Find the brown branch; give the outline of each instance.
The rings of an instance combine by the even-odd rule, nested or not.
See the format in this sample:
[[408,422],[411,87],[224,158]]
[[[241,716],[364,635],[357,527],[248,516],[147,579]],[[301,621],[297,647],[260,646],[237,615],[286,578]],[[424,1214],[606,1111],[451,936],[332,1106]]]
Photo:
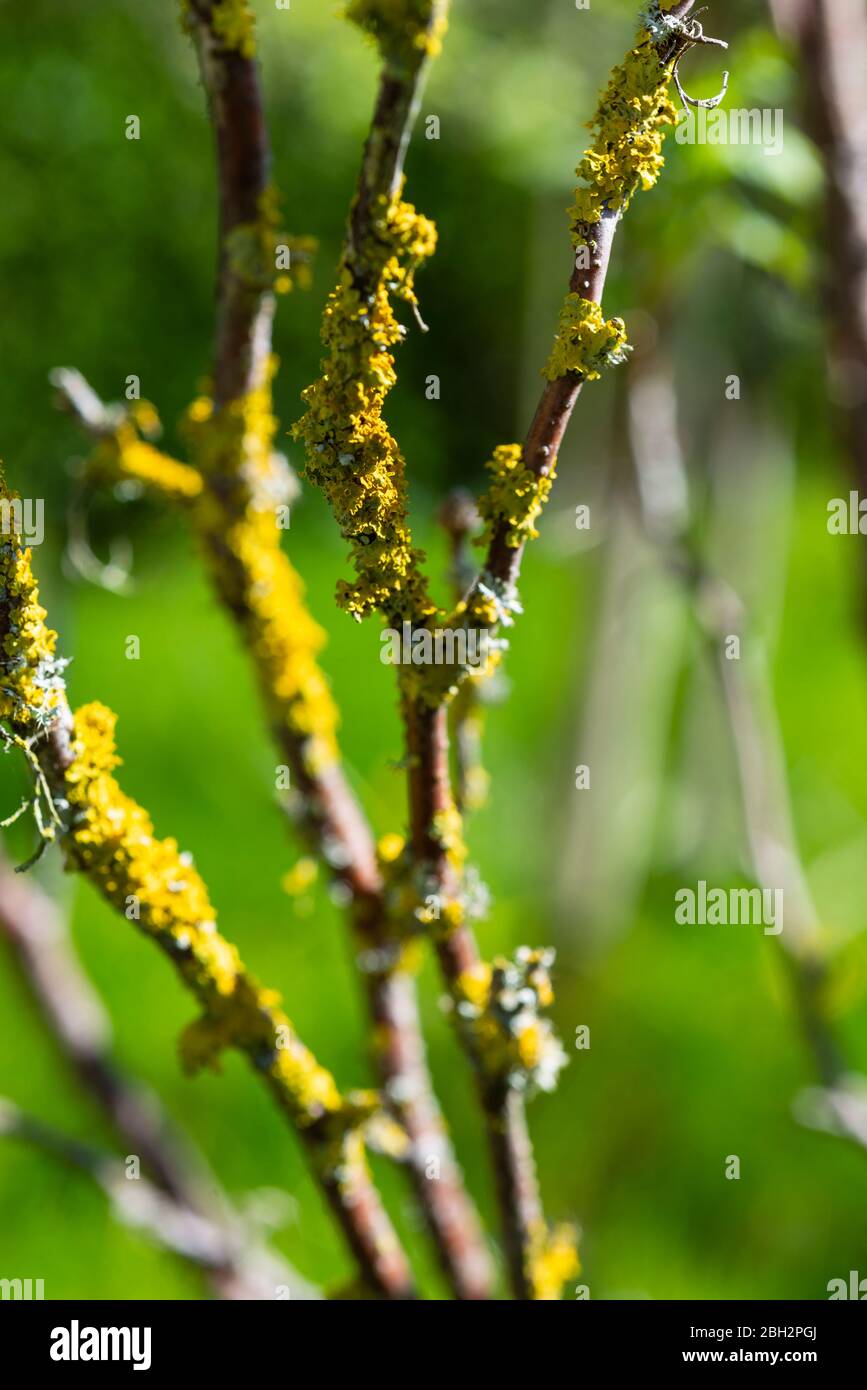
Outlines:
[[[513,1297],[520,1300],[534,1299],[532,1258],[544,1226],[541,1200],[527,1131],[524,1099],[503,1080],[489,1077],[473,1041],[458,1030],[474,1068],[495,1179],[504,1247]],[[402,706],[406,737],[410,826],[413,863],[427,893],[442,905],[460,900],[461,877],[438,826],[453,812],[446,705],[433,708],[423,701],[405,698]],[[483,966],[472,928],[462,923],[435,933],[434,944],[443,977],[453,999],[460,998],[462,978]]]
[[[576,404],[584,384],[584,379],[570,373],[546,383],[525,440],[523,452],[526,467],[538,477],[547,477],[554,467]],[[595,233],[589,268],[575,267],[569,280],[569,291],[601,305],[615,233],[619,220],[619,213],[605,212]],[[483,572],[507,587],[517,584],[524,546],[510,547],[507,542],[508,526],[500,523],[491,537]]]
[[[569,372],[546,382],[525,440],[522,453],[525,466],[538,478],[547,478],[556,465],[558,455],[585,379],[575,372]],[[599,222],[593,224],[589,248],[589,265],[585,267],[576,260],[569,281],[569,292],[601,306],[616,232],[623,212],[604,207]],[[516,586],[525,545],[510,546],[508,542],[509,524],[502,521],[493,531],[482,570],[467,596],[468,604],[477,596],[480,584],[492,579],[509,590]],[[659,55],[660,68],[675,62],[694,42],[711,42],[706,39],[692,39],[677,33]],[[683,21],[693,8],[695,0],[684,0],[667,12]]]
[[273,295],[256,287],[232,261],[229,238],[236,229],[260,224],[263,199],[269,187],[271,157],[258,68],[254,57],[225,45],[214,25],[215,4],[208,0],[190,0],[190,19],[216,142],[219,205],[217,327],[214,361],[214,396],[218,407],[246,394],[258,384],[271,347],[271,324],[274,308]]

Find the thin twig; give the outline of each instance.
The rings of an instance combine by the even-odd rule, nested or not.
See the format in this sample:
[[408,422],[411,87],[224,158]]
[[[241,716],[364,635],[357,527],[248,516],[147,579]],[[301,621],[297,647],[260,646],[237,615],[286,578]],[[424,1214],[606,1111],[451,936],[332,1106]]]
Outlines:
[[282,1298],[313,1302],[321,1295],[273,1252],[253,1242],[240,1217],[234,1215],[231,1221],[189,1206],[143,1176],[130,1177],[125,1163],[113,1155],[70,1138],[0,1097],[0,1138],[23,1140],[85,1173],[102,1189],[117,1220],[206,1273],[219,1297],[235,1301],[269,1300]]
[[[687,514],[679,504],[667,512],[649,510],[649,499],[663,500],[651,477],[657,461],[651,443],[657,436],[653,421],[628,398],[638,383],[652,381],[657,403],[667,421],[666,465],[680,475],[681,485],[667,494],[680,504],[687,494],[686,470],[676,429],[677,409],[672,376],[653,351],[633,362],[627,373],[627,436],[636,477],[636,508],[646,535],[686,593],[718,681],[737,770],[741,814],[755,881],[764,889],[781,890],[785,907],[785,929],[775,938],[784,960],[803,1034],[822,1088],[810,1109],[827,1113],[829,1126],[862,1148],[867,1148],[867,1100],[863,1081],[851,1073],[827,1010],[828,963],[821,942],[820,922],[798,851],[786,781],[784,747],[770,697],[770,685],[758,640],[752,638],[744,605],[734,590],[711,570],[687,530]],[[739,660],[727,659],[726,642],[737,635],[747,655]],[[646,406],[651,394],[645,389],[641,398]]]
[[[482,760],[482,732],[484,720],[484,706],[493,702],[502,691],[495,678],[480,676],[465,681],[451,702],[449,714],[450,738],[454,753],[454,798],[457,809],[462,816],[482,806],[486,799],[488,779]],[[479,514],[472,494],[464,488],[455,488],[447,496],[438,514],[438,520],[448,539],[450,551],[450,580],[454,602],[459,601],[475,574],[475,565],[470,552],[470,540],[479,525]]]
[[10,945],[14,959],[48,1029],[83,1084],[157,1183],[179,1204],[197,1205],[204,1185],[212,1185],[212,1175],[204,1170],[204,1159],[193,1153],[174,1127],[156,1094],[122,1074],[111,1055],[111,1027],[108,1016],[91,982],[85,976],[58,908],[31,877],[21,878],[0,861],[0,931]]

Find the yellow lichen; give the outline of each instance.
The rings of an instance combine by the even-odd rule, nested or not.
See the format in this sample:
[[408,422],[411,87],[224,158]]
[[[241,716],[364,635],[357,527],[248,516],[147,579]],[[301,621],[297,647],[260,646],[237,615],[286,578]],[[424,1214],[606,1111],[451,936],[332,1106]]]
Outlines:
[[280,508],[288,510],[281,464],[272,451],[276,424],[271,407],[271,379],[277,363],[273,359],[257,388],[216,412],[208,398],[199,398],[188,413],[186,429],[204,477],[217,480],[217,487],[207,486],[192,511],[193,525],[202,539],[221,597],[240,623],[257,668],[266,703],[278,732],[284,725],[303,743],[305,767],[314,774],[336,759],[337,712],[328,683],[316,660],[326,638],[305,605],[303,584],[281,548]]
[[539,1228],[534,1234],[527,1260],[528,1279],[534,1300],[545,1301],[555,1301],[562,1297],[564,1286],[580,1273],[581,1266],[577,1248],[577,1236],[573,1227],[565,1223],[550,1230],[541,1222]]
[[454,803],[450,802],[448,806],[434,814],[432,819],[431,830],[432,834],[441,848],[447,855],[453,866],[460,867],[464,862],[467,852],[463,836],[463,824],[461,815]]
[[87,470],[90,478],[114,481],[120,478],[134,480],[174,501],[183,502],[198,496],[202,489],[202,479],[197,470],[173,459],[140,437],[137,418],[132,416],[119,424],[113,434],[100,440],[88,462]]
[[20,499],[8,490],[0,468],[0,510],[2,517],[0,536],[0,686],[0,720],[7,721],[26,738],[45,729],[54,721],[63,700],[64,684],[62,673],[66,663],[56,656],[57,635],[46,623],[46,612],[39,602],[39,592],[31,567],[31,551],[22,544],[18,526]]
[[333,1079],[297,1037],[274,991],[262,988],[246,971],[235,947],[218,933],[213,909],[203,880],[173,839],[157,840],[149,814],[122,791],[113,774],[120,761],[114,739],[116,716],[104,706],[94,702],[76,711],[73,723],[72,761],[65,775],[70,821],[64,839],[68,865],[84,874],[111,904],[153,938],[171,959],[204,1010],[201,1018],[184,1032],[181,1055],[190,1069],[214,1064],[220,1052],[230,1046],[244,1050],[267,1079],[284,1108],[303,1126],[342,1108],[343,1101]]
[[543,373],[551,382],[571,372],[579,373],[585,380],[597,380],[606,366],[617,365],[623,362],[631,349],[627,343],[625,324],[621,318],[606,320],[599,304],[570,292],[561,308],[554,345]]
[[[255,18],[248,0],[213,0],[208,22],[215,37],[225,50],[237,52],[246,59],[253,59],[256,51],[255,36]],[[179,0],[181,25],[185,32],[191,33],[196,24],[206,21],[188,0]]]
[[490,963],[479,960],[471,967],[460,975],[455,982],[455,993],[474,1008],[482,1011],[486,1007],[489,999],[493,968]]
[[663,166],[662,148],[667,126],[676,124],[677,114],[668,94],[673,64],[664,62],[650,32],[643,27],[623,63],[615,67],[589,126],[595,137],[576,170],[579,184],[570,214],[575,245],[591,244],[593,224],[598,223],[604,211],[623,213],[637,190],[649,190],[656,181]]
[[[662,59],[656,33],[643,26],[624,62],[614,68],[590,125],[595,137],[575,171],[579,181],[570,215],[573,243],[587,259],[586,269],[597,248],[596,230],[604,214],[621,216],[639,189],[649,190],[655,183],[664,164],[662,148],[667,126],[676,124],[677,114],[668,94],[673,63]],[[619,318],[605,319],[599,304],[570,292],[561,311],[554,346],[542,374],[552,381],[574,372],[586,380],[597,380],[605,366],[620,364],[629,350],[624,322]]]
[[253,13],[247,0],[216,0],[211,13],[211,22],[214,32],[226,48],[238,52],[247,59],[252,59],[255,55],[255,21]]
[[230,269],[253,290],[259,292],[270,289],[278,293],[287,293],[293,289],[309,289],[312,282],[312,263],[317,244],[315,237],[292,237],[282,229],[277,189],[272,184],[259,196],[257,220],[249,223],[238,223],[226,235],[224,245]]
[[436,56],[440,51],[447,24],[448,0],[349,0],[344,12],[346,18],[374,39],[385,61],[406,64],[417,63],[425,56]]
[[381,864],[390,864],[395,862],[403,852],[406,842],[405,837],[394,832],[390,832],[380,838],[377,844],[377,856]]
[[420,262],[433,253],[436,237],[434,225],[403,200],[380,198],[373,214],[369,238],[350,264],[344,258],[338,286],[330,296],[324,313],[322,337],[327,350],[320,379],[302,394],[309,410],[294,431],[307,445],[306,477],[324,491],[350,549],[358,581],[338,585],[338,602],[359,620],[379,609],[395,623],[422,619],[434,610],[420,566],[425,556],[413,548],[407,517],[407,485],[404,459],[384,420],[382,406],[396,379],[392,349],[404,336],[392,309],[392,295],[415,305],[414,274]]
[[316,861],[306,855],[295,862],[291,870],[284,874],[281,880],[281,887],[286,894],[292,897],[298,897],[306,893],[315,883],[318,877],[319,867]]
[[486,467],[492,475],[492,482],[478,504],[479,515],[487,522],[486,532],[478,543],[488,545],[495,530],[505,526],[505,543],[512,548],[518,548],[528,540],[539,536],[534,524],[548,498],[556,473],[553,465],[546,476],[539,476],[524,465],[522,447],[518,444],[498,446]]

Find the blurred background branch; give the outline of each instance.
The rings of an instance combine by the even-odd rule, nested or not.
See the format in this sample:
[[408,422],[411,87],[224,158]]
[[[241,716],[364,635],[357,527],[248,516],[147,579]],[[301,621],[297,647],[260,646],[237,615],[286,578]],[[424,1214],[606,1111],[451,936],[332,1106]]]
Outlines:
[[0,860],[0,935],[43,1024],[86,1092],[103,1113],[113,1131],[145,1174],[131,1177],[123,1161],[65,1136],[21,1111],[9,1101],[0,1101],[0,1134],[39,1145],[89,1174],[102,1188],[120,1220],[146,1232],[156,1242],[205,1270],[219,1298],[273,1299],[282,1285],[296,1298],[318,1297],[316,1291],[263,1242],[250,1223],[242,1220],[201,1155],[175,1125],[155,1093],[125,1073],[113,1056],[110,1018],[91,981],[86,977],[58,906],[30,879],[21,878]]

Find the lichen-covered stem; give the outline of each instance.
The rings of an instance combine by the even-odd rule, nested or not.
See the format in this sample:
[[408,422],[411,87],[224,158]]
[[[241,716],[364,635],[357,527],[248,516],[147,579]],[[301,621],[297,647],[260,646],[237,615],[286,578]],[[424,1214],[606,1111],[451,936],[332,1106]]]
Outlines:
[[[184,1032],[181,1054],[189,1071],[215,1066],[222,1051],[233,1047],[245,1055],[302,1141],[318,1181],[332,1206],[341,1205],[340,1220],[367,1261],[360,1270],[365,1286],[376,1295],[404,1298],[412,1294],[411,1275],[366,1166],[363,1131],[378,1111],[378,1097],[365,1091],[342,1096],[333,1078],[298,1037],[273,990],[263,989],[246,969],[235,947],[219,934],[207,888],[191,862],[172,839],[158,840],[147,812],[123,793],[113,774],[119,762],[114,743],[115,716],[103,706],[91,703],[72,714],[67,699],[55,632],[48,627],[27,551],[14,533],[0,547],[0,652],[5,675],[0,692],[0,715],[9,739],[26,755],[35,783],[33,809],[44,840],[61,843],[68,867],[82,873],[105,898],[163,951],[199,1004],[202,1016]],[[2,479],[2,498],[10,500]]]
[[[374,112],[364,149],[356,196],[350,215],[349,257],[350,264],[361,251],[369,233],[375,202],[382,197],[390,199],[398,194],[402,183],[404,164],[431,59],[438,50],[440,36],[445,26],[450,0],[408,0],[406,15],[395,15],[392,33],[382,24],[377,29],[376,0],[357,0],[348,7],[348,18],[376,36],[383,62]],[[407,13],[415,5],[417,15]]]
[[[554,467],[574,409],[584,385],[584,377],[570,372],[545,383],[521,452],[526,466],[536,477],[546,478]],[[589,268],[573,267],[568,290],[593,303],[601,305],[619,213],[605,211],[596,227]],[[517,584],[525,543],[513,547],[508,544],[508,522],[500,522],[491,535],[483,570],[505,586]],[[472,602],[472,591],[467,602]]]
[[[619,362],[627,349],[619,319],[605,323],[600,310],[614,238],[619,221],[637,190],[652,188],[663,165],[662,146],[666,127],[675,123],[676,114],[667,94],[678,58],[694,42],[717,42],[693,37],[686,22],[695,0],[684,0],[664,11],[658,3],[647,7],[636,43],[621,66],[614,69],[592,124],[597,136],[577,169],[580,181],[572,214],[572,240],[578,252],[570,276],[566,310],[545,375],[547,380],[520,455],[529,480],[552,478],[559,451],[583,385],[599,373],[599,363],[580,347],[588,338],[609,364]],[[512,519],[505,515],[489,529],[487,555],[481,573],[467,594],[467,608],[482,620],[486,612],[484,589],[498,585],[509,600],[514,596],[527,534],[516,534]]]
[[[403,1298],[414,1296],[408,1265],[368,1173],[362,1144],[355,1134],[344,1133],[341,1120],[335,1133],[333,1125],[341,1107],[327,1097],[333,1085],[308,1052],[292,1040],[293,1064],[320,1075],[314,1084],[323,1100],[302,1101],[283,1073],[279,1055],[281,1031],[289,1028],[288,1022],[237,961],[230,986],[201,969],[201,961],[188,961],[180,936],[173,928],[163,931],[152,926],[148,929],[201,1001],[206,1012],[189,1051],[199,1061],[199,1051],[205,1057],[218,1045],[235,1047],[246,1053],[256,1074],[262,1078],[300,1138],[312,1170],[359,1263],[362,1280],[370,1292],[382,1297]],[[63,838],[70,860],[112,902],[133,897],[140,886],[137,877],[124,878],[123,862],[99,857],[107,847],[91,839],[85,852],[81,850],[74,830]],[[76,770],[74,757],[62,778],[51,755],[52,745],[48,742],[42,765],[58,790],[64,785],[69,793],[68,776]],[[213,934],[207,949],[219,959],[232,954],[232,949]],[[221,1017],[220,1008],[228,987],[228,1001],[237,1016]],[[118,812],[114,825],[123,823]]]
[[[135,901],[141,926],[171,960],[204,1009],[202,1019],[185,1034],[184,1055],[189,1067],[213,1065],[221,1048],[234,1047],[244,1053],[299,1136],[313,1171],[357,1259],[365,1286],[378,1297],[403,1298],[414,1296],[410,1270],[368,1172],[358,1124],[348,1118],[355,1102],[341,1099],[332,1080],[298,1039],[274,996],[249,976],[233,947],[216,933],[212,920],[196,922],[211,911],[199,875],[177,854],[172,842],[153,842],[149,819],[124,796],[112,777],[111,717],[98,707],[88,707],[73,720],[71,740],[68,709],[61,712],[63,732],[43,744],[39,759],[57,797],[75,809],[62,840],[70,864],[86,876],[114,907]],[[170,878],[169,891],[178,897],[175,909],[161,884]],[[143,858],[141,866],[134,859],[140,845]]]
[[[302,724],[274,695],[281,682],[272,664],[259,661],[256,654],[276,646],[249,603],[253,580],[238,549],[227,543],[220,515],[236,522],[250,500],[241,483],[239,461],[224,458],[224,468],[205,472],[219,505],[205,538],[223,601],[235,618],[258,667],[263,696],[276,742],[291,770],[300,827],[309,846],[324,858],[335,879],[350,891],[349,913],[357,953],[382,951],[394,958],[371,830],[342,773],[333,725],[328,732],[330,757],[311,759]],[[214,403],[217,409],[260,389],[270,357],[273,295],[253,292],[234,271],[225,246],[234,228],[257,221],[268,184],[270,159],[256,64],[252,56],[225,52],[208,20],[213,7],[198,5],[197,47],[216,132],[220,194],[219,323],[214,374]],[[365,991],[375,1040],[374,1059],[385,1096],[409,1136],[408,1168],[447,1277],[459,1298],[485,1297],[484,1253],[477,1219],[466,1195],[428,1075],[412,976],[398,963],[366,976]],[[411,76],[389,69],[383,77],[373,129],[365,149],[354,223],[360,228],[380,190],[396,191],[427,59],[422,51]],[[440,1158],[439,1180],[429,1180],[424,1170],[429,1154]],[[288,565],[277,550],[271,559],[281,571]]]
[[[509,1086],[507,1079],[490,1077],[473,1042],[473,1034],[458,1029],[458,1034],[474,1068],[494,1170],[502,1234],[512,1294],[517,1300],[534,1299],[532,1272],[533,1249],[545,1224],[528,1131],[523,1097]],[[409,778],[411,841],[416,865],[443,902],[457,897],[460,885],[449,851],[436,827],[452,805],[448,758],[447,712],[445,706],[433,708],[420,701],[404,700]],[[480,967],[481,959],[472,929],[460,923],[436,935],[435,946],[444,981],[453,998],[460,998],[460,981]]]
[[423,620],[435,611],[421,566],[425,556],[413,546],[409,523],[405,459],[384,418],[384,403],[396,380],[393,351],[407,331],[395,316],[393,300],[402,300],[418,311],[413,279],[420,264],[433,253],[436,242],[436,227],[402,198],[403,163],[430,58],[438,50],[449,0],[351,0],[345,15],[377,42],[384,67],[352,207],[337,282],[323,314],[322,339],[327,350],[319,378],[303,394],[308,410],[293,432],[307,444],[307,479],[324,491],[352,555],[357,581],[338,585],[338,603],[360,619],[379,611],[395,622]]

